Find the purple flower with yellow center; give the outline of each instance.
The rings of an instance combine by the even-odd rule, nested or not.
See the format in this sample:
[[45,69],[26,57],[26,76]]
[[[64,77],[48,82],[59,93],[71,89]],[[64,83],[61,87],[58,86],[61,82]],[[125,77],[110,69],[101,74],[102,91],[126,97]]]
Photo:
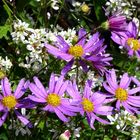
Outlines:
[[75,82],[71,83],[70,83],[67,89],[67,91],[69,94],[73,99],[72,99],[71,103],[76,105],[80,107],[81,109],[80,113],[82,114],[80,115],[84,115],[85,112],[87,119],[87,120],[91,128],[95,129],[93,125],[95,121],[96,120],[97,120],[102,123],[107,124],[109,124],[109,122],[99,117],[99,115],[111,115],[112,113],[113,107],[107,106],[104,105],[104,104],[106,97],[105,95],[98,92],[93,93],[91,90],[91,88],[87,82],[86,84],[82,95],[79,93]]
[[82,67],[85,72],[89,71],[88,70],[86,62],[92,62],[90,61],[94,62],[92,63],[95,68],[97,68],[97,70],[104,71],[104,67],[110,65],[109,62],[109,61],[113,59],[107,54],[106,55],[104,51],[105,47],[101,47],[103,46],[103,39],[99,40],[99,34],[98,32],[93,35],[89,40],[90,41],[86,42],[86,32],[84,29],[80,29],[78,33],[78,42],[74,45],[70,45],[66,43],[64,39],[60,36],[57,36],[57,42],[55,43],[55,47],[51,45],[47,44],[45,44],[46,47],[49,53],[55,56],[68,62],[61,72],[63,75],[67,73],[71,68],[75,61],[76,60]]
[[53,74],[52,73],[50,79],[49,83],[49,87],[47,91],[37,77],[35,77],[33,78],[35,83],[36,84],[32,83],[29,85],[29,89],[32,91],[32,95],[29,95],[29,99],[38,103],[45,105],[45,108],[44,106],[43,110],[51,112],[53,112],[57,115],[59,119],[65,122],[68,122],[69,119],[64,115],[71,116],[77,115],[74,113],[79,111],[80,108],[73,106],[70,103],[69,98],[63,97],[66,95],[65,93],[68,86],[69,81],[64,81],[64,76],[57,77]]
[[131,56],[136,55],[139,59],[140,57],[140,41],[138,38],[137,40],[138,30],[135,23],[134,22],[130,22],[127,27],[127,29],[126,27],[127,31],[126,33],[120,32],[120,35],[118,35],[114,33],[112,36],[112,38],[114,41],[115,42],[120,45],[121,45],[128,50],[128,54]]
[[106,79],[107,81],[103,83],[104,88],[109,92],[108,99],[107,99],[108,101],[106,102],[111,102],[116,101],[116,107],[119,111],[121,106],[121,105],[129,112],[133,114],[134,113],[139,113],[138,109],[140,108],[138,108],[140,105],[140,101],[139,103],[140,96],[133,95],[136,93],[140,91],[140,87],[138,87],[131,89],[129,88],[132,78],[127,75],[129,74],[125,73],[123,74],[121,78],[119,83],[118,83],[115,71],[113,68],[111,71],[109,71],[106,75]]
[[5,121],[7,117],[9,112],[14,111],[17,116],[17,118],[25,125],[29,125],[27,126],[31,127],[31,125],[29,121],[25,116],[21,115],[17,109],[21,108],[20,106],[22,105],[24,108],[24,105],[19,102],[23,100],[21,99],[20,99],[24,94],[26,90],[28,87],[29,81],[25,82],[25,80],[23,79],[21,79],[15,91],[14,92],[13,94],[11,89],[9,81],[7,77],[5,77],[5,78],[1,80],[2,94],[2,96],[0,93],[0,111],[4,113],[1,117],[0,120],[0,126],[2,126],[2,125]]

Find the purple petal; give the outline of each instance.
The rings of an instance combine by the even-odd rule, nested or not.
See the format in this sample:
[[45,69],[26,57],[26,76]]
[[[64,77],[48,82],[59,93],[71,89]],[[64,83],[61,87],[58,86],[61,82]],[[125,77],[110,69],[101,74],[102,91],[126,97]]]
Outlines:
[[38,78],[36,76],[34,77],[33,78],[35,83],[38,88],[41,92],[43,95],[44,93],[44,98],[46,95],[46,90]]
[[58,110],[60,109],[54,108],[54,110],[59,119],[65,122],[68,122],[70,120],[64,116],[61,111]]
[[109,93],[114,94],[116,93],[114,92],[116,91],[112,90],[104,81],[103,86]]
[[101,104],[104,103],[104,102],[106,98],[106,96],[104,96],[104,95],[97,92],[93,94],[92,93],[92,98],[91,96],[93,104],[96,106]]
[[129,94],[128,98],[134,100],[140,100],[140,96],[130,96]]
[[2,116],[0,119],[0,126],[2,126],[6,119],[8,114],[8,111],[6,111]]
[[129,78],[127,73],[123,74],[123,75],[120,82],[120,87],[126,89],[127,89],[130,84],[131,80],[131,78]]
[[68,110],[65,110],[67,109],[62,106],[58,106],[60,107],[57,107],[60,111],[66,115],[71,116],[75,116],[76,114]]
[[134,114],[134,112],[130,110],[130,108],[128,107],[130,107],[126,102],[122,102],[122,104],[127,111],[132,114]]
[[120,100],[117,100],[116,105],[117,110],[118,109],[119,112],[120,110]]
[[89,99],[89,98],[91,94],[91,89],[88,84],[87,82],[84,89],[83,96],[88,99]]
[[138,86],[140,86],[140,81],[134,77],[131,77],[132,81]]
[[29,86],[29,88],[35,96],[42,99],[46,98],[47,95],[44,95],[42,92],[42,90],[41,92],[39,88],[38,90],[38,88],[35,84],[31,83]]
[[4,106],[0,103],[0,111],[4,110]]
[[137,100],[133,100],[128,98],[127,101],[127,103],[135,107],[140,107],[140,102]]
[[78,61],[81,66],[82,66],[83,70],[85,73],[88,72],[89,68],[88,70],[87,64],[82,60],[80,60]]
[[43,108],[42,109],[42,110],[49,111],[51,107],[49,106],[51,105],[48,105]]
[[74,62],[74,59],[73,59],[67,63],[64,67],[61,72],[62,75],[64,75],[68,73],[68,71],[70,71],[72,66]]
[[52,46],[48,44],[45,44],[45,46],[48,50],[49,53],[55,55],[53,56],[59,57],[64,60],[69,61],[73,58],[73,56],[68,54],[68,53],[63,52],[57,48]]
[[[112,90],[116,90],[118,86],[117,83],[114,83],[115,77],[111,77],[113,76],[109,74],[106,74],[106,78],[109,85]],[[112,74],[112,71],[111,72]],[[113,80],[113,78],[114,78],[114,79]]]
[[67,89],[68,94],[73,98],[76,99],[81,99],[81,96],[79,92],[78,93],[78,89],[74,89],[73,85],[71,84],[73,83],[69,83],[69,85]]
[[32,127],[32,125],[28,119],[24,116],[19,113],[19,112],[15,110],[15,112],[17,116],[17,117],[25,126]]
[[23,87],[25,83],[25,79],[21,79],[14,93],[14,95],[16,98],[17,99],[22,96],[19,96],[24,94],[21,94],[25,92],[24,91],[20,91],[24,89],[24,87]]
[[102,115],[111,115],[113,110],[113,107],[107,106],[101,106],[94,109],[95,114],[96,113]]
[[115,87],[119,86],[118,85],[117,82],[116,78],[117,80],[116,74],[114,69],[112,69],[111,73],[111,77],[113,84],[114,82]]
[[111,35],[112,33],[111,39],[116,43],[120,45],[125,46],[127,38],[128,38],[126,34],[123,32],[117,32],[119,33],[112,32]]
[[85,29],[81,28],[78,33],[78,43],[77,44],[82,46],[83,47],[85,43],[86,39],[86,33]]
[[89,48],[95,43],[97,42],[98,39],[99,41],[99,33],[98,32],[94,34],[85,45],[84,47],[84,51],[85,50]]
[[70,111],[74,112],[78,112],[82,111],[82,108],[77,106],[72,106],[69,104],[65,104],[64,101],[65,100],[61,101],[63,107]]
[[95,121],[95,118],[93,117],[91,117],[90,122],[90,127],[95,130],[95,127],[93,125]]
[[63,52],[67,52],[69,47],[69,46],[63,38],[64,37],[62,37],[58,35],[57,38],[57,42],[62,46],[64,46],[60,48]]
[[109,122],[105,120],[100,118],[93,113],[92,112],[92,116],[100,122],[106,124],[111,124]]
[[46,103],[46,99],[40,98],[38,98],[34,96],[29,95],[28,98],[33,101],[36,102],[42,103]]
[[[96,56],[102,49],[101,45],[102,47],[104,40],[103,38],[102,40],[100,40],[96,43],[91,46],[87,47],[84,52],[87,53],[94,52],[95,53],[96,51]],[[100,51],[100,49],[101,49],[101,50]]]
[[[114,98],[109,98],[104,101],[105,104],[108,103],[114,102],[116,99]],[[112,95],[113,97],[115,96],[113,95]]]
[[58,93],[61,97],[62,96],[66,90],[66,89],[68,85],[68,81],[65,81],[61,87]]
[[11,89],[9,81],[7,77],[5,77],[5,78],[1,80],[1,84],[4,97],[5,96],[7,96],[11,94]]
[[135,38],[136,38],[137,34],[137,28],[135,23],[133,22],[129,22],[128,26],[127,30],[128,28],[128,34],[131,34],[129,35]]
[[63,79],[64,81],[64,76],[63,75],[61,76],[60,77],[57,81],[55,87],[54,93],[59,93],[59,91],[64,82]]
[[52,93],[54,92],[55,84],[55,75],[52,73],[50,77],[49,86],[49,92]]
[[128,91],[128,94],[131,95],[136,93],[140,91],[140,87],[136,87],[138,88],[134,88]]

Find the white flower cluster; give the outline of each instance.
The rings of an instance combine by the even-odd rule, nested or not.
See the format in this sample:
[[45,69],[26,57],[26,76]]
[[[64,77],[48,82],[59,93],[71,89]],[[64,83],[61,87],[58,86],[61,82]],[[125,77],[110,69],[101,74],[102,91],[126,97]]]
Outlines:
[[127,127],[131,127],[130,133],[131,131],[133,138],[134,136],[134,140],[137,136],[138,137],[140,138],[140,119],[135,116],[134,116],[125,110],[126,111],[122,110],[121,109],[120,113],[116,113],[114,116],[108,115],[107,117],[110,121],[112,125],[115,125],[118,130],[122,132],[126,130],[124,129],[127,129]]
[[110,0],[106,2],[107,10],[106,8],[107,13],[110,13],[111,10],[113,12],[120,11],[125,15],[126,15],[127,18],[133,18],[130,16],[132,16],[134,11],[136,10],[136,6],[134,5],[132,1],[131,2],[127,0]]
[[98,75],[95,75],[95,72],[90,70],[89,70],[87,74],[88,76],[87,80],[88,79],[93,81],[92,86],[94,88],[99,86],[100,88],[102,85],[103,81],[103,77]]
[[9,71],[12,66],[12,64],[10,60],[11,59],[8,59],[7,55],[4,60],[0,55],[0,69],[4,71]]
[[[69,29],[66,31],[65,31],[61,28],[58,26],[56,26],[56,28],[52,30],[46,29],[44,28],[40,29],[36,29],[30,28],[28,23],[23,22],[20,20],[16,21],[18,22],[14,22],[14,32],[11,33],[13,39],[17,44],[22,43],[26,45],[26,48],[29,52],[28,56],[25,57],[25,59],[26,63],[21,62],[19,65],[19,66],[27,68],[30,68],[33,63],[41,63],[48,58],[48,56],[46,52],[46,47],[45,49],[44,44],[45,42],[49,43],[52,43],[56,41],[56,37],[57,35],[61,35],[67,42],[67,43],[71,44],[73,39],[74,38],[76,34],[76,30],[74,29]],[[37,67],[39,66],[34,66]]]

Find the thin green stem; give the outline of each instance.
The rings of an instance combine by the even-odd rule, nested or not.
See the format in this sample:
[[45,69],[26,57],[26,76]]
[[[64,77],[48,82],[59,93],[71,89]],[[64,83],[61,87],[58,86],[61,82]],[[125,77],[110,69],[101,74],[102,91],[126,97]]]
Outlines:
[[78,87],[79,81],[78,83],[79,71],[79,66],[77,58],[76,61],[76,83]]
[[15,139],[14,128],[14,121],[13,110],[9,113],[11,114],[11,118],[12,122],[11,121],[12,129],[12,135],[11,136],[13,140]]
[[[8,5],[6,1],[4,0],[2,0],[2,1],[8,10],[7,13],[9,12],[13,15],[16,20],[18,20],[18,19],[14,14],[14,13]],[[9,15],[9,14],[8,13],[8,15]]]
[[60,8],[58,12],[58,14],[54,23],[54,28],[56,25],[61,12],[64,5],[64,1],[66,0],[62,0],[62,2]]

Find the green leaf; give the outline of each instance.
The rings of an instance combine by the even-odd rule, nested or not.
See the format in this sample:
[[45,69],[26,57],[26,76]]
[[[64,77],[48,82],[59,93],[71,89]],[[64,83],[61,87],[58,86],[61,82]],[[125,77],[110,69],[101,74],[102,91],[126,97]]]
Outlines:
[[106,135],[105,135],[103,140],[112,140]]
[[105,0],[94,0],[93,3],[94,7],[97,20],[101,22],[105,21],[105,17],[103,8],[101,7],[105,4]]
[[5,133],[1,133],[3,134],[0,134],[0,140],[8,140],[8,139]]
[[5,26],[0,26],[0,39],[4,37],[7,38],[7,32],[12,30],[11,25],[3,25]]

